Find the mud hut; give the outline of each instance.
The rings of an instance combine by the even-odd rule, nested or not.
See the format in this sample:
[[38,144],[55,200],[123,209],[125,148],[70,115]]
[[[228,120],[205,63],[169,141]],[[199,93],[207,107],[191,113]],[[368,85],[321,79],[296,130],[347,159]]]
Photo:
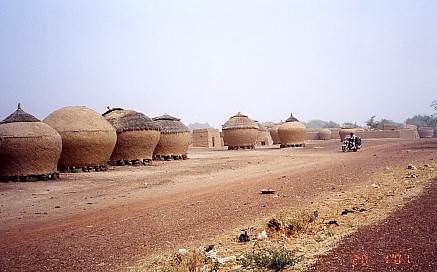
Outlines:
[[194,147],[218,147],[222,146],[220,133],[218,129],[210,128],[207,128],[203,129],[193,129],[192,134],[192,143]]
[[141,164],[147,164],[151,162],[153,154],[160,137],[160,126],[153,120],[141,113],[131,110],[125,110],[121,108],[108,109],[109,110],[102,115],[116,130],[117,134],[117,142],[110,158],[110,165]]
[[330,129],[326,128],[323,128],[318,131],[318,138],[321,140],[330,140],[332,135],[332,131]]
[[224,141],[228,146],[228,150],[241,149],[253,149],[257,139],[258,135],[258,125],[251,119],[247,116],[242,114],[240,112],[230,118],[222,127]]
[[257,121],[254,122],[258,125],[258,134],[256,142],[257,147],[258,146],[269,146],[273,145],[273,141],[269,131],[267,129],[263,124]]
[[57,172],[57,166],[62,147],[62,143],[61,136],[52,128],[31,115],[22,110],[19,103],[17,110],[5,119],[0,122],[0,179],[4,180],[23,181],[29,181],[53,179],[57,179],[59,176]]
[[356,135],[357,131],[357,129],[353,128],[341,128],[339,131],[340,139],[342,143],[343,141],[343,139],[348,136],[349,136],[351,132],[355,135]]
[[62,152],[57,167],[63,171],[69,172],[94,171],[105,170],[105,166],[109,159],[115,146],[117,138],[116,131],[112,125],[100,114],[84,106],[70,106],[56,110],[44,119],[43,122],[49,125],[59,132],[62,138]]
[[291,114],[289,118],[278,128],[278,133],[280,138],[281,144],[281,148],[292,147],[300,147],[305,145],[304,142],[305,137],[306,129],[305,125],[300,122]]
[[161,127],[161,132],[159,141],[156,147],[153,155],[155,159],[187,159],[188,148],[190,144],[191,140],[191,136],[190,129],[180,121],[181,120],[165,113],[163,116],[156,117],[152,119]]

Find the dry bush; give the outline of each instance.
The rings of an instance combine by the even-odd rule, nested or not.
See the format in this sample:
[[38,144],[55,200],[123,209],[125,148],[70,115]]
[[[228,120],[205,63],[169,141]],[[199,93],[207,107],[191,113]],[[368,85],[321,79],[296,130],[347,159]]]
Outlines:
[[306,210],[300,210],[302,211],[290,212],[286,212],[284,211],[278,214],[278,219],[273,218],[267,223],[267,227],[270,234],[273,235],[276,233],[282,233],[286,236],[289,237],[298,233],[313,233],[313,226],[311,223],[315,221],[316,217],[313,212]]

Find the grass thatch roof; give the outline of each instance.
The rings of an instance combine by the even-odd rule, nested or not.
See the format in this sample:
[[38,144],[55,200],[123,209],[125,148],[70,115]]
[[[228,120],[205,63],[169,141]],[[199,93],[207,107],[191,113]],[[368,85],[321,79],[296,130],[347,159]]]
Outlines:
[[156,130],[160,131],[161,129],[158,123],[154,121],[145,115],[141,113],[131,110],[125,110],[121,108],[114,108],[109,110],[103,114],[107,121],[113,125],[117,132],[129,131],[140,130]]
[[239,112],[238,113],[230,118],[222,127],[222,129],[257,129],[260,127],[251,119],[247,117],[249,116],[244,115]]
[[299,120],[292,115],[292,112],[290,116],[288,119],[287,118],[285,122],[299,122]]
[[153,118],[151,120],[156,121],[161,128],[161,132],[164,133],[175,133],[190,132],[190,129],[180,121],[180,119],[167,114],[164,114],[164,115]]
[[14,112],[2,121],[1,120],[0,124],[6,123],[21,122],[39,122],[41,121],[32,115],[25,112],[21,109],[21,104],[19,103],[16,111]]

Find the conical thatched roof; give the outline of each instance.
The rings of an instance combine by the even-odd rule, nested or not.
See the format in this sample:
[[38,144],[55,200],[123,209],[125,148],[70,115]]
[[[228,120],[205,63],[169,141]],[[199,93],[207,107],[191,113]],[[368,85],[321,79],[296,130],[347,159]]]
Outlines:
[[41,121],[32,115],[25,112],[21,109],[21,104],[19,103],[16,111],[14,112],[2,121],[1,120],[0,124],[8,123],[21,122],[39,122]]
[[288,119],[287,118],[285,122],[299,122],[299,120],[292,115],[292,112],[290,116]]
[[157,122],[157,123],[161,128],[161,133],[175,133],[190,132],[190,129],[180,121],[180,119],[167,114],[158,117],[152,118],[152,120]]
[[0,124],[0,178],[50,175],[56,172],[58,160],[60,156],[62,145],[61,136],[53,128],[46,124],[39,121],[38,119],[22,110],[20,104],[18,104],[18,109],[4,120]]
[[106,119],[108,121],[113,125],[117,132],[129,131],[140,130],[156,130],[160,131],[161,127],[154,121],[145,115],[141,113],[131,110],[125,110],[121,108],[113,108],[104,113],[103,115]]
[[223,125],[222,129],[226,130],[227,129],[257,129],[260,127],[251,119],[247,117],[249,116],[244,115],[239,112],[237,114],[233,116]]

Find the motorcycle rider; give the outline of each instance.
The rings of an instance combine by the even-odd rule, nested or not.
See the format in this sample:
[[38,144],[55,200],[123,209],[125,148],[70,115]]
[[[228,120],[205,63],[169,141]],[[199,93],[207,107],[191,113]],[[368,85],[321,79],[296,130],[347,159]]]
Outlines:
[[353,134],[355,133],[351,132],[350,133],[349,142],[351,143],[351,147],[354,148],[355,148],[356,142],[356,140],[357,136]]

